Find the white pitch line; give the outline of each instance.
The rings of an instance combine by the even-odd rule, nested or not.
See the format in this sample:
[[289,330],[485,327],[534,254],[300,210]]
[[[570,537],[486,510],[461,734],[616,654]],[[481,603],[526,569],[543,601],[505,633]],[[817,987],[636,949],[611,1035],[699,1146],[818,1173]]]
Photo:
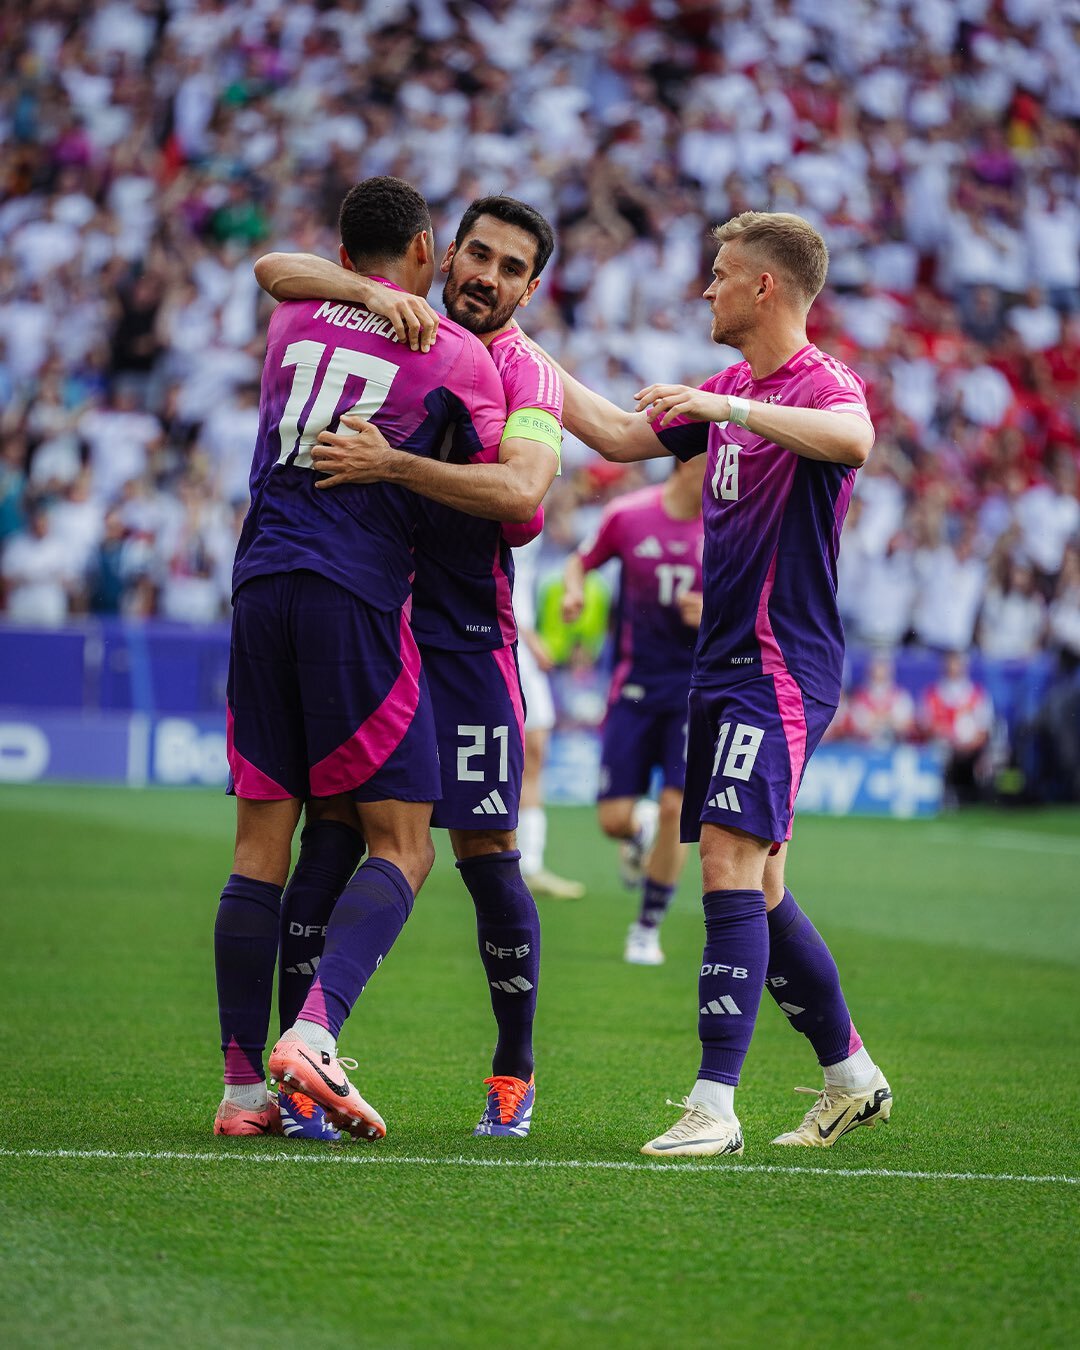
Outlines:
[[366,1165],[383,1166],[421,1166],[536,1169],[603,1170],[653,1173],[662,1172],[716,1176],[750,1174],[968,1182],[1079,1185],[1080,1177],[1065,1175],[1033,1175],[924,1171],[875,1168],[825,1168],[727,1163],[703,1168],[692,1161],[677,1163],[653,1163],[630,1161],[520,1159],[488,1159],[459,1156],[438,1158],[357,1152],[352,1149],[328,1149],[324,1152],[260,1153],[215,1152],[12,1149],[0,1149],[0,1159],[167,1161],[225,1163]]

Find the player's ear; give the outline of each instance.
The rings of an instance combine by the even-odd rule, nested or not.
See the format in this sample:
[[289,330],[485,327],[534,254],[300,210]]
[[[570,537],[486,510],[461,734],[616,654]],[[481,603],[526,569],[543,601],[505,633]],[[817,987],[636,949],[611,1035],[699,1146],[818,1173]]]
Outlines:
[[757,298],[762,301],[772,294],[775,289],[775,280],[771,273],[768,272],[760,274],[757,292]]
[[416,262],[422,266],[434,261],[434,242],[432,233],[428,230],[421,230],[414,237],[412,243],[412,251]]
[[449,273],[453,259],[456,253],[456,241],[452,241],[448,247],[442,261],[441,268],[442,273],[447,274]]
[[530,281],[522,298],[518,303],[520,307],[526,306],[540,284],[540,277],[535,277]]
[[355,271],[355,267],[346,250],[344,244],[339,244],[339,261],[341,266],[346,270]]

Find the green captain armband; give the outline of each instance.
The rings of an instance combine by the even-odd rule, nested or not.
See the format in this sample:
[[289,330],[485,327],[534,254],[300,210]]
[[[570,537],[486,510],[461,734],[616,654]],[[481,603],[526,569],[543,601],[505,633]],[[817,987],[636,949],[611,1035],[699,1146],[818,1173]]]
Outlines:
[[514,437],[540,442],[553,450],[558,461],[557,474],[561,474],[561,452],[562,430],[556,418],[549,412],[534,408],[516,410],[507,418],[502,440]]

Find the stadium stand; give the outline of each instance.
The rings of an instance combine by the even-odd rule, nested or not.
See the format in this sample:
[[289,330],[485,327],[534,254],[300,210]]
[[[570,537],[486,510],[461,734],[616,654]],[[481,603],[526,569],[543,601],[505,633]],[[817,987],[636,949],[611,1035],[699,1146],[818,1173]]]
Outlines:
[[[826,7],[809,0],[400,0],[234,5],[225,0],[48,0],[0,11],[0,613],[8,625],[61,625],[99,615],[212,624],[228,616],[229,562],[244,506],[266,309],[250,264],[269,248],[335,253],[334,205],[356,178],[389,171],[415,182],[432,202],[441,242],[472,197],[497,190],[531,201],[557,223],[560,248],[528,317],[529,330],[568,367],[624,405],[647,378],[696,382],[725,363],[708,339],[700,293],[711,259],[709,225],[747,207],[798,211],[820,227],[832,247],[830,286],[816,308],[813,339],[867,376],[879,439],[845,530],[841,592],[856,677],[873,645],[899,649],[896,675],[917,697],[948,651],[971,649],[1006,736],[1002,763],[1028,755],[1030,784],[1046,743],[1046,692],[1072,687],[1080,660],[1080,175],[1080,4],[1075,0],[840,0]],[[646,481],[640,468],[612,471],[571,440],[546,512],[549,571],[587,534],[605,500]],[[1072,785],[1080,775],[1066,762],[1053,781]]]

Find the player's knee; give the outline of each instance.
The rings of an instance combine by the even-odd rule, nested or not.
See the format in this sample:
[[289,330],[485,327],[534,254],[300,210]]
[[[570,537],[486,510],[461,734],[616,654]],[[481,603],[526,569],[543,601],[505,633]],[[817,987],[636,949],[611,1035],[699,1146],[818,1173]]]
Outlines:
[[598,823],[604,834],[613,839],[628,839],[633,835],[632,802],[620,800],[602,801],[598,804]]
[[455,857],[460,860],[494,855],[507,852],[516,848],[516,836],[513,830],[493,830],[454,830],[450,832]]
[[660,830],[666,832],[677,832],[680,826],[682,802],[682,793],[666,790],[661,793],[659,801],[658,824]]
[[360,828],[359,818],[355,803],[349,795],[342,795],[326,798],[312,798],[307,801],[304,809],[305,821],[310,822],[332,821],[346,825],[359,832]]

